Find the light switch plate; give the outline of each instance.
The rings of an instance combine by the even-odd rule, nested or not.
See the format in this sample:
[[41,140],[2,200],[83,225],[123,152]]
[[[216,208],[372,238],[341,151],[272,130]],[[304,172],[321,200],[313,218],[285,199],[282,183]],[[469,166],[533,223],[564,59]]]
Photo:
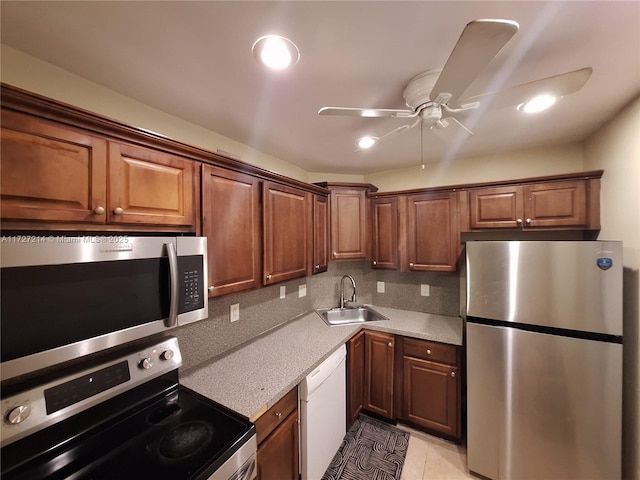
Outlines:
[[286,287],[287,286],[283,285],[281,286],[280,287],[280,299],[285,299],[286,293]]
[[421,284],[421,296],[430,296],[430,288],[429,284]]
[[377,293],[385,293],[385,283],[382,281],[377,281]]
[[299,285],[299,298],[305,297],[306,295],[306,284],[301,284],[303,285]]
[[239,320],[239,304],[232,304],[230,307],[230,322],[234,322]]

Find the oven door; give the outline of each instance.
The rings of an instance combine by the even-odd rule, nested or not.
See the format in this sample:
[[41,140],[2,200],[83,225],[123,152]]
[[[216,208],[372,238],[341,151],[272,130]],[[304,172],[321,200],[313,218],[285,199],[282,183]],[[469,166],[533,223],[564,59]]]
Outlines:
[[26,237],[4,237],[2,245],[1,326],[2,381],[166,330],[180,324],[208,317],[205,283],[207,277],[206,238],[192,237],[135,237],[121,236],[99,237]]

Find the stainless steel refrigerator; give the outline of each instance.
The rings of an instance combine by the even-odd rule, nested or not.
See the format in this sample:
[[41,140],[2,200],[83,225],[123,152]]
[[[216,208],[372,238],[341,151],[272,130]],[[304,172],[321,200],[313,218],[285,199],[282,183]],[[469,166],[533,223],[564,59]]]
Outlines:
[[466,316],[467,374],[467,449],[469,470],[490,478],[519,480],[532,479],[621,479],[622,376],[622,242],[596,241],[565,242],[513,241],[476,241],[466,243],[465,285],[462,290]]

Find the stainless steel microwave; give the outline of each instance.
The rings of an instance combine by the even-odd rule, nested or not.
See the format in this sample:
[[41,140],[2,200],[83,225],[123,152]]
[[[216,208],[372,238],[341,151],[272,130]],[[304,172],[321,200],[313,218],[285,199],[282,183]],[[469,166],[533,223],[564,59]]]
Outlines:
[[0,308],[1,342],[1,379],[5,380],[144,337],[208,317],[207,282],[207,243],[205,237],[134,237],[125,235],[99,236],[44,236],[16,235],[0,238],[1,288]]

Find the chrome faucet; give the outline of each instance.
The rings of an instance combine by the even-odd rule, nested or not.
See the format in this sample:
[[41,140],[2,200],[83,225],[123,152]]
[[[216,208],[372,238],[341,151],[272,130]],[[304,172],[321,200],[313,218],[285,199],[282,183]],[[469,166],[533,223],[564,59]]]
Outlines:
[[348,278],[351,282],[353,291],[351,298],[348,302],[357,302],[356,291],[356,284],[354,278],[349,275],[345,275],[341,278],[340,285],[340,302],[339,304],[340,308],[344,308],[346,303],[344,293],[344,280]]

